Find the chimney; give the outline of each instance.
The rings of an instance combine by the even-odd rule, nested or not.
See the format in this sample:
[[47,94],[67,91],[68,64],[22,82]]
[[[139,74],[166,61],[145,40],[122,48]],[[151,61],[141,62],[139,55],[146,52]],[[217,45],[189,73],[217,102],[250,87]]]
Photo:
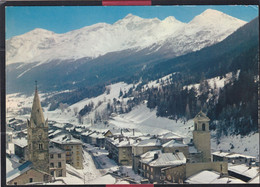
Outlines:
[[158,153],[155,153],[154,156],[154,160],[158,159]]
[[122,130],[121,128],[121,135],[123,135]]

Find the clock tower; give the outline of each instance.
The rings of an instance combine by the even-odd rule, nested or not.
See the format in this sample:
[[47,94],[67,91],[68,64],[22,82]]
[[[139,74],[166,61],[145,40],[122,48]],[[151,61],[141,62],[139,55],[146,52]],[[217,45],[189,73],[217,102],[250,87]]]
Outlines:
[[35,93],[34,97],[31,114],[30,120],[27,120],[28,142],[28,156],[29,160],[33,163],[34,168],[49,173],[49,148],[48,127],[48,122],[47,120],[45,121],[39,97],[37,87],[37,83],[36,85]]

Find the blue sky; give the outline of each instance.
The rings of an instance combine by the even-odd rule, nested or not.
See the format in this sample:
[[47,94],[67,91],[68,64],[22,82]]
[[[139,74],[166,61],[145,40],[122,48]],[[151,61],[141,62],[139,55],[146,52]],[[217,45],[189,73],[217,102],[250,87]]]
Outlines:
[[8,39],[14,36],[23,34],[36,28],[43,28],[58,33],[63,33],[100,22],[113,23],[120,19],[124,18],[129,13],[145,18],[152,18],[156,17],[162,20],[163,19],[169,16],[173,16],[177,19],[183,22],[188,22],[194,18],[197,15],[209,8],[221,11],[227,14],[245,21],[249,21],[258,16],[258,6],[235,6],[231,5],[219,6],[204,6],[199,6],[111,6],[106,7],[102,6],[96,6],[98,7],[89,6],[81,7],[83,6],[57,7],[53,6],[39,7],[35,6],[27,7],[6,7],[6,38]]

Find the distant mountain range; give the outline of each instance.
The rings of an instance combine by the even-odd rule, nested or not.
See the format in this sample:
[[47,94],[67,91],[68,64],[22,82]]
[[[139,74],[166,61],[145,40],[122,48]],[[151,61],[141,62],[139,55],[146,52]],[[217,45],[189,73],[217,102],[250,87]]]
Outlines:
[[36,29],[20,36],[16,36],[6,41],[7,87],[7,92],[25,92],[32,91],[33,80],[38,80],[39,84],[43,91],[48,91],[69,89],[73,89],[101,84],[107,84],[114,81],[125,80],[129,77],[136,75],[157,64],[191,52],[197,51],[222,41],[239,28],[247,23],[245,22],[215,10],[209,9],[196,17],[188,23],[183,23],[177,20],[173,17],[169,17],[161,21],[157,18],[151,19],[144,19],[130,14],[113,24],[99,23],[63,34],[58,34],[42,29]]

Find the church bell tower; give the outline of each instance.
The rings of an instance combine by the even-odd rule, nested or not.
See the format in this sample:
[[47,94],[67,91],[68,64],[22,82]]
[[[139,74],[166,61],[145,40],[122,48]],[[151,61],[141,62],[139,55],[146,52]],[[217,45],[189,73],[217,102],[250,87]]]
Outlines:
[[193,139],[194,144],[197,149],[202,152],[202,161],[205,162],[210,162],[211,160],[211,148],[210,137],[211,137],[209,129],[209,123],[210,119],[201,111],[195,116],[194,120],[194,124]]
[[37,86],[37,81],[36,83],[35,94],[34,96],[31,114],[30,120],[27,120],[28,136],[28,156],[29,160],[33,163],[34,168],[49,173],[49,148],[48,127],[48,122],[47,120],[45,121],[38,93]]

